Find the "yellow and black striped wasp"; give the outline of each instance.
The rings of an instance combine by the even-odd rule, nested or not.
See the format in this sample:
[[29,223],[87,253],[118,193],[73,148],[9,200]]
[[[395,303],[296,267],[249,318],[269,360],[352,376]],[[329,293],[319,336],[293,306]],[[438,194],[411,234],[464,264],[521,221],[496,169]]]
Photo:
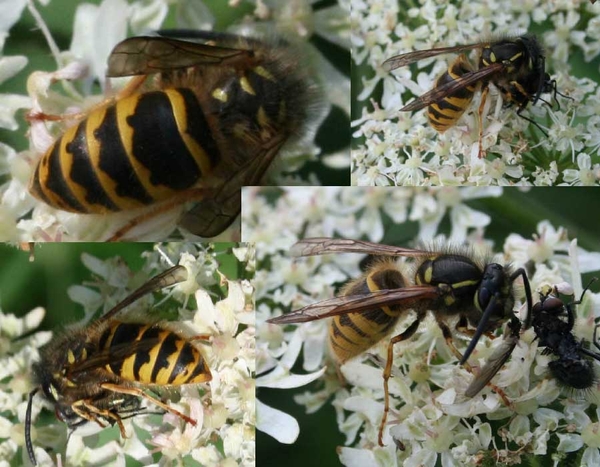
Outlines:
[[31,437],[31,421],[33,397],[41,389],[44,397],[54,405],[56,417],[73,429],[89,421],[103,427],[116,424],[125,439],[126,433],[122,420],[146,410],[141,405],[142,398],[194,425],[196,421],[175,409],[150,393],[153,389],[208,382],[213,378],[202,351],[192,343],[192,337],[162,321],[153,321],[146,316],[131,317],[120,312],[143,296],[159,289],[171,286],[187,279],[186,269],[182,266],[175,266],[151,279],[98,319],[85,327],[67,329],[40,349],[40,360],[33,365],[33,377],[38,387],[30,392],[25,421],[25,438],[27,451],[32,464],[37,465]]
[[[453,248],[425,250],[412,249],[349,239],[309,238],[300,241],[291,248],[294,256],[309,256],[350,252],[372,255],[378,259],[372,262],[362,276],[346,284],[337,297],[309,305],[268,321],[275,324],[299,323],[332,317],[329,327],[329,346],[336,361],[340,364],[364,352],[390,335],[401,317],[413,309],[417,318],[403,332],[390,338],[387,348],[387,360],[383,374],[384,396],[384,411],[378,434],[378,443],[383,446],[383,434],[390,406],[388,383],[392,370],[394,345],[412,337],[429,311],[434,316],[450,349],[460,362],[470,369],[467,361],[481,336],[489,333],[514,316],[513,309],[515,301],[514,283],[520,276],[523,281],[528,309],[532,306],[529,282],[523,269],[513,270],[509,267],[480,258],[467,249]],[[446,320],[457,317],[456,329],[473,337],[463,355],[454,345],[451,330]],[[393,260],[398,257],[412,258],[413,264],[405,270]]]
[[[483,158],[482,139],[483,130],[481,118],[489,88],[491,82],[499,89],[506,106],[517,105],[517,115],[534,124],[545,134],[544,128],[522,113],[530,102],[534,104],[541,99],[541,93],[553,93],[555,99],[558,93],[555,82],[546,71],[543,49],[537,38],[532,35],[523,35],[518,37],[478,43],[410,52],[392,57],[383,63],[383,68],[388,71],[405,66],[423,59],[449,53],[460,53],[444,74],[439,77],[432,89],[401,109],[401,111],[416,111],[426,107],[430,123],[440,133],[455,125],[462,115],[469,107],[478,86],[482,86],[482,96],[479,108],[479,156]],[[473,67],[463,52],[476,49],[480,50],[477,69]]]
[[138,213],[108,240],[120,240],[134,227],[155,216],[186,203],[196,203],[180,218],[179,225],[201,237],[214,237],[227,228],[239,214],[241,206],[241,186],[260,185],[265,173],[286,141],[301,134],[308,112],[307,106],[315,87],[305,67],[299,65],[297,51],[281,39],[268,42],[236,35],[203,31],[165,30],[156,35],[129,38],[116,45],[109,57],[107,77],[134,77],[121,92],[85,113],[55,117],[43,114],[30,115],[30,119],[63,119],[77,120],[47,150],[38,161],[30,182],[30,192],[36,198],[57,209],[78,213],[103,214],[126,211]]

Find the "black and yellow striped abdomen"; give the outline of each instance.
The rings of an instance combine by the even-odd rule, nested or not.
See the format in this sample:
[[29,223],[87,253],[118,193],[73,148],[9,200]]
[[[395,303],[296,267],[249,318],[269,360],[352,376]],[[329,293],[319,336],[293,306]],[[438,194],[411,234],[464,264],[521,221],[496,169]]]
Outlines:
[[99,340],[100,351],[109,353],[110,357],[109,362],[105,367],[107,371],[114,374],[127,381],[153,385],[176,385],[200,383],[211,380],[211,374],[204,357],[201,352],[186,339],[172,331],[155,325],[132,323],[113,322],[102,334]]
[[174,88],[133,95],[119,100],[108,106],[95,109],[83,120],[66,131],[48,150],[39,161],[30,184],[30,192],[37,198],[58,209],[82,213],[102,213],[130,210],[170,198],[175,194],[194,186],[200,178],[211,172],[220,159],[219,149],[201,105],[193,91],[185,88]]
[[[427,112],[429,119],[431,125],[440,133],[445,131],[456,123],[469,106],[473,98],[476,89],[476,85],[470,85],[446,95],[444,98],[429,106]],[[460,79],[464,74],[474,71],[465,55],[461,54],[450,66],[448,70],[437,79],[435,88]]]
[[[355,313],[349,313],[333,317],[329,326],[329,345],[338,362],[342,363],[364,352],[379,342],[393,330],[405,307],[389,306],[384,306],[378,309]],[[349,283],[342,289],[341,295],[358,295],[367,294],[374,291],[396,289],[404,287],[406,282],[403,276],[394,263],[389,262],[381,262],[370,267],[363,277]]]

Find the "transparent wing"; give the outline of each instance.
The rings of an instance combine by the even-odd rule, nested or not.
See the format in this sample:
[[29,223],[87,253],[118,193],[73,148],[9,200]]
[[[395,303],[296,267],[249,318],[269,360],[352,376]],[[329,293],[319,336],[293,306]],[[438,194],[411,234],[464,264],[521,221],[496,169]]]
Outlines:
[[501,344],[492,354],[484,366],[480,370],[466,390],[464,394],[468,397],[473,397],[479,393],[491,380],[502,367],[511,355],[519,340],[521,325],[519,321],[515,317],[516,321],[510,321],[507,328],[510,332],[505,335]]
[[109,57],[107,76],[114,77],[151,74],[166,71],[202,65],[212,65],[219,64],[228,60],[252,56],[252,51],[240,49],[217,46],[158,36],[139,36],[126,39],[115,46]]
[[401,111],[414,111],[419,110],[443,99],[447,96],[452,94],[468,86],[478,82],[504,70],[505,66],[500,63],[495,63],[478,70],[465,74],[458,78],[443,85],[435,87],[426,93],[422,95],[409,104],[402,108]]
[[241,211],[241,187],[260,185],[265,174],[285,141],[284,137],[277,136],[267,143],[255,157],[251,157],[249,163],[242,167],[217,189],[213,195],[201,201],[181,217],[179,225],[193,234],[203,237],[209,238],[217,236],[233,223]]
[[127,306],[133,303],[143,296],[160,289],[165,288],[183,281],[187,279],[187,270],[182,266],[177,265],[168,269],[162,273],[152,278],[132,293],[96,321],[96,323],[104,322],[113,317]]
[[276,324],[301,323],[321,319],[328,317],[377,309],[383,306],[404,305],[408,308],[414,303],[424,299],[432,299],[439,296],[439,291],[437,287],[429,286],[414,286],[399,289],[381,290],[366,294],[340,296],[309,305],[293,312],[268,320],[268,322]]
[[338,239],[323,237],[315,237],[301,240],[292,246],[291,253],[294,256],[311,256],[335,253],[361,253],[382,256],[395,256],[418,257],[431,254],[430,251],[405,248],[374,243],[366,241],[347,239]]
[[449,53],[458,53],[479,48],[482,48],[487,44],[483,43],[476,43],[467,45],[457,46],[415,51],[399,55],[394,56],[383,62],[382,67],[385,71],[390,71],[394,69],[408,65],[426,58]]

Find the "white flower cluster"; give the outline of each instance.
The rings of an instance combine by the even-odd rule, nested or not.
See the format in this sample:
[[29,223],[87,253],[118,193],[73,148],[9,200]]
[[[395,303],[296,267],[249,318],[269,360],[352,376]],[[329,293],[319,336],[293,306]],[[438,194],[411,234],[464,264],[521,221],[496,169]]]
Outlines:
[[[304,59],[311,61],[318,74],[312,77],[318,85],[323,87],[323,102],[311,102],[310,121],[304,137],[286,146],[269,176],[271,184],[322,184],[318,172],[326,168],[346,168],[349,164],[347,148],[324,154],[314,141],[315,133],[334,104],[349,115],[350,79],[333,66],[309,40],[318,36],[349,50],[349,5],[345,2],[325,8],[314,9],[311,0],[296,0],[290,3],[271,0],[257,2],[255,10],[248,14],[235,2],[218,7],[202,1],[173,2],[169,0],[104,0],[98,5],[83,3],[77,7],[72,28],[73,32],[70,49],[61,51],[53,39],[52,32],[32,0],[0,2],[0,84],[8,79],[27,81],[27,95],[13,94],[0,94],[0,128],[30,135],[30,148],[0,145],[0,200],[0,241],[91,241],[106,240],[121,227],[146,210],[98,215],[83,215],[56,210],[34,199],[28,192],[28,184],[39,157],[67,127],[77,122],[80,115],[114,93],[105,82],[107,59],[113,47],[129,35],[140,35],[163,28],[212,29],[220,18],[211,10],[219,8],[229,25],[229,32],[268,37],[275,33],[301,44]],[[35,18],[39,35],[43,33],[56,65],[56,70],[35,71],[27,77],[20,73],[29,61],[27,56],[2,56],[3,45],[26,7]],[[139,240],[161,240],[172,234],[182,211],[187,206],[179,206],[136,226],[127,237]],[[34,119],[26,126],[19,127],[15,114],[22,109],[51,116],[73,114],[77,117],[57,122]],[[297,176],[298,170],[311,161],[324,164],[313,173]],[[128,79],[114,79],[108,84],[117,88],[123,86]],[[101,83],[104,93],[92,86],[95,81]],[[169,14],[176,19],[176,25],[166,22]],[[235,238],[237,232],[228,232],[224,239]],[[238,18],[231,22],[232,11]],[[50,0],[40,2],[47,5]]]
[[[275,199],[261,189],[244,189],[244,199],[251,197],[254,203],[245,205],[242,222],[247,241],[257,241],[257,345],[258,387],[287,389],[301,386],[318,379],[321,384],[294,398],[311,414],[333,398],[339,429],[345,436],[347,446],[338,450],[343,465],[360,467],[395,466],[475,465],[487,458],[509,464],[520,465],[526,455],[548,455],[559,459],[578,449],[583,465],[598,465],[600,460],[599,413],[593,409],[600,397],[596,383],[586,393],[562,390],[548,373],[548,364],[554,357],[538,351],[533,328],[523,333],[510,359],[492,381],[506,393],[513,406],[509,409],[496,393],[487,388],[471,399],[463,395],[473,376],[453,357],[435,320],[430,315],[420,325],[416,334],[407,342],[395,346],[390,388],[391,410],[384,436],[385,447],[378,447],[377,436],[383,410],[383,370],[387,356],[387,339],[340,367],[344,385],[326,346],[328,320],[318,320],[295,326],[284,327],[266,323],[267,319],[335,296],[335,285],[360,276],[359,258],[351,254],[327,255],[293,259],[288,252],[295,240],[317,236],[363,238],[378,242],[383,239],[382,219],[393,214],[398,232],[414,229],[414,222],[420,223],[420,233],[403,241],[402,247],[429,240],[441,245],[450,236],[439,235],[442,216],[451,219],[452,245],[468,244],[472,252],[489,252],[491,243],[485,239],[483,230],[491,220],[487,214],[465,206],[474,191],[468,188],[392,188],[321,188],[309,191],[294,187]],[[583,290],[581,274],[599,269],[600,253],[585,252],[563,230],[541,220],[536,233],[528,239],[516,234],[507,236],[502,252],[493,261],[527,268],[535,303],[545,286],[569,282],[577,300]],[[258,401],[258,428],[284,443],[293,443],[301,429],[293,417]],[[576,308],[577,320],[573,334],[580,340],[591,341],[595,318],[600,317],[600,295],[588,291]],[[469,361],[480,367],[504,340],[482,338]],[[519,279],[515,287],[518,311],[523,320],[524,291]],[[401,318],[392,336],[398,334],[414,321],[413,312]],[[463,352],[469,340],[456,333],[455,344]],[[404,443],[406,451],[397,450],[394,440]],[[500,197],[503,192],[488,192],[488,196]],[[305,373],[296,375],[301,364]]]
[[[589,1],[491,0],[486,2],[429,0],[399,3],[395,0],[356,0],[352,6],[352,32],[354,68],[361,77],[357,105],[361,115],[354,121],[353,184],[364,186],[413,185],[534,185],[598,185],[600,181],[600,130],[599,126],[600,94],[598,69],[586,64],[576,64],[579,53],[589,62],[600,55],[600,4],[592,5]],[[430,90],[455,56],[443,55],[419,61],[415,75],[408,66],[387,73],[380,65],[391,56],[418,50],[469,44],[540,29],[539,39],[545,47],[545,65],[560,92],[572,99],[550,94],[541,96],[551,104],[557,98],[559,105],[532,105],[523,113],[546,129],[548,138],[513,110],[502,110],[502,98],[493,87],[484,110],[483,135],[484,158],[479,158],[478,93],[469,109],[452,128],[440,135],[427,123],[426,112],[399,112],[409,100]]]
[[[255,325],[253,276],[254,249],[248,244],[212,244],[205,247],[199,244],[168,243],[147,254],[143,270],[134,274],[118,259],[103,260],[84,254],[84,264],[97,278],[95,283],[70,287],[69,296],[85,307],[86,321],[102,307],[112,307],[149,278],[166,269],[173,260],[188,269],[188,279],[163,292],[177,302],[178,319],[175,325],[187,334],[203,338],[194,342],[202,349],[213,377],[211,381],[203,385],[183,385],[175,389],[182,397],[176,402],[170,401],[169,405],[197,421],[197,425],[186,424],[171,412],[160,416],[149,401],[142,402],[149,414],[123,419],[128,438],[122,440],[116,427],[103,429],[93,423],[86,423],[72,431],[67,442],[67,426],[53,417],[38,418],[43,408],[53,412],[54,408],[38,392],[33,401],[32,435],[38,466],[55,466],[53,456],[64,465],[82,466],[125,465],[126,455],[146,465],[178,465],[193,459],[201,465],[255,466]],[[20,454],[22,464],[27,455],[24,448],[24,419],[28,392],[32,389],[30,375],[31,364],[38,359],[38,349],[51,339],[51,332],[38,332],[25,339],[14,339],[38,327],[45,312],[41,309],[36,309],[21,319],[0,313],[0,359],[4,373],[0,387],[0,406],[7,417],[0,417],[0,430],[5,427],[8,440],[2,443],[0,459],[10,461]],[[150,295],[140,299],[126,312],[130,316],[140,316],[151,307],[161,310],[162,302],[156,304]],[[163,394],[165,388],[156,387],[157,394]],[[235,269],[239,277],[229,277]],[[51,447],[55,453],[46,452],[45,448]],[[229,270],[221,265],[229,261]]]

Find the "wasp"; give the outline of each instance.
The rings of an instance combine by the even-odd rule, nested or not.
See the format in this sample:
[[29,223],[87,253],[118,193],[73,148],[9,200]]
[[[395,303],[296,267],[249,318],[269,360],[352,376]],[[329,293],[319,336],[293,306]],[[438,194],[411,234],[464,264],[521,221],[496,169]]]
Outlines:
[[57,418],[67,424],[69,428],[75,428],[87,422],[95,422],[101,427],[117,424],[122,437],[127,437],[122,420],[142,412],[141,400],[144,399],[194,425],[196,421],[176,410],[149,393],[151,389],[209,382],[212,376],[203,353],[179,330],[171,329],[167,323],[136,319],[128,319],[120,314],[122,310],[143,296],[159,289],[171,286],[186,279],[188,274],[183,266],[174,266],[150,280],[94,322],[85,327],[67,330],[40,349],[40,359],[33,367],[33,376],[37,386],[29,395],[25,424],[26,447],[31,463],[37,465],[31,438],[31,414],[33,397],[41,389],[43,396],[54,405]]
[[[434,129],[441,133],[454,126],[470,105],[478,86],[482,87],[482,96],[479,108],[479,157],[483,156],[482,141],[482,114],[491,82],[499,90],[506,106],[517,106],[517,115],[535,125],[545,134],[544,128],[522,113],[530,103],[535,104],[543,93],[559,94],[555,82],[545,70],[545,59],[542,46],[534,35],[524,35],[518,37],[486,42],[416,51],[392,57],[385,61],[382,66],[387,71],[402,67],[426,58],[449,53],[461,53],[450,65],[447,71],[439,77],[432,89],[401,109],[401,111],[416,111],[426,107],[429,120]],[[462,51],[479,50],[478,67],[474,68]]]
[[[347,252],[369,254],[380,259],[371,262],[363,275],[344,286],[339,296],[310,305],[267,321],[277,324],[297,323],[332,317],[329,327],[329,346],[336,361],[340,364],[364,352],[390,335],[401,317],[412,309],[417,317],[403,332],[390,338],[387,348],[387,360],[383,374],[384,392],[384,411],[378,434],[378,442],[383,447],[383,433],[390,407],[388,383],[392,370],[394,345],[412,337],[429,311],[434,316],[450,349],[460,362],[469,368],[467,361],[480,337],[493,331],[512,316],[515,301],[514,284],[518,277],[522,277],[528,306],[532,304],[529,282],[523,268],[512,271],[510,267],[473,258],[467,252],[449,249],[445,252],[404,248],[350,239],[312,238],[300,241],[292,247],[292,255],[308,256]],[[454,346],[451,329],[445,321],[457,316],[456,331],[463,332],[476,328],[470,334],[472,338],[464,354]],[[392,259],[399,257],[413,258],[413,272],[410,276]]]
[[[510,330],[505,340],[484,366],[464,393],[469,397],[473,397],[490,381],[508,359],[519,341],[521,328],[526,329],[533,327],[539,347],[543,348],[542,355],[552,355],[558,358],[549,363],[548,367],[551,375],[563,386],[575,389],[589,389],[597,380],[593,363],[588,357],[600,361],[600,353],[589,350],[586,346],[584,340],[579,341],[572,333],[575,322],[575,306],[581,303],[585,294],[593,281],[583,291],[579,299],[566,304],[560,297],[557,288],[551,289],[540,295],[540,301],[533,306],[530,314],[526,315],[524,324],[514,317],[509,324]],[[600,351],[600,344],[597,338],[597,332],[599,324],[594,328],[593,344]]]
[[241,205],[240,192],[242,186],[260,184],[267,170],[286,141],[301,134],[307,115],[307,102],[315,89],[305,70],[298,64],[298,52],[282,40],[269,43],[237,35],[202,31],[164,30],[155,35],[129,38],[116,45],[108,59],[107,77],[133,77],[127,86],[114,97],[85,113],[52,144],[39,160],[31,178],[29,190],[34,197],[55,208],[76,213],[106,214],[115,212],[141,210],[109,239],[118,240],[133,228],[148,219],[188,202],[197,203],[180,217],[179,226],[201,237],[214,237],[227,228],[239,214]]

